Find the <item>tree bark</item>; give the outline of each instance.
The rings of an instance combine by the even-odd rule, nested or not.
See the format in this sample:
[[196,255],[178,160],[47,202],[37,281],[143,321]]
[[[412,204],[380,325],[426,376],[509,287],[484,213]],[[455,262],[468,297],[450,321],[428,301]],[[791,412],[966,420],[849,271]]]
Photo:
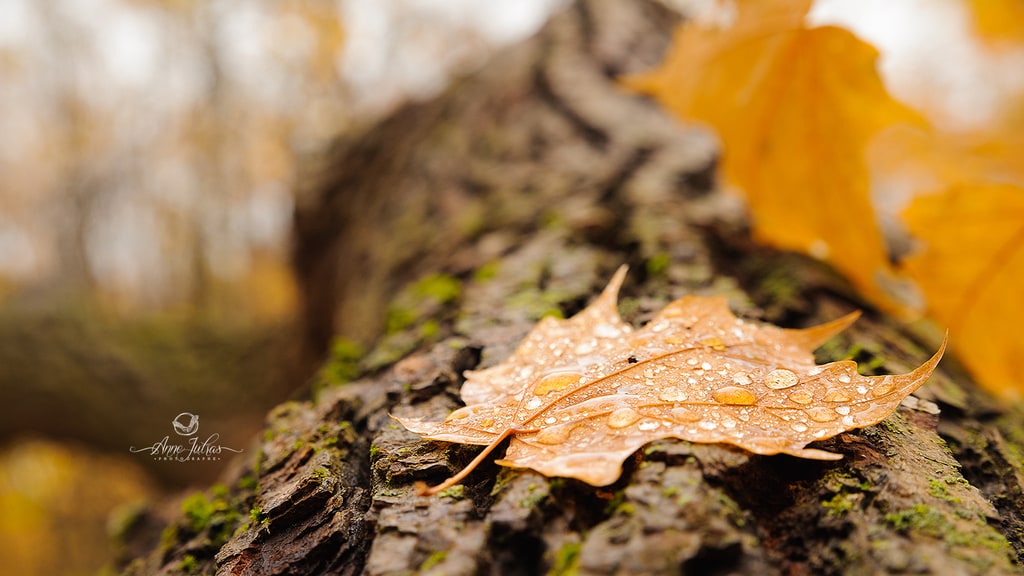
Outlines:
[[861,307],[865,318],[818,351],[821,362],[852,357],[871,373],[905,372],[925,360],[938,343],[868,308],[832,271],[806,258],[760,248],[748,242],[741,209],[713,181],[716,154],[711,137],[676,123],[650,102],[620,90],[614,78],[657,64],[677,18],[658,4],[642,0],[579,0],[537,34],[433,101],[412,105],[340,142],[323,158],[321,174],[310,180],[298,203],[295,262],[303,287],[309,363],[330,351],[332,355],[317,373],[315,400],[283,404],[269,414],[259,446],[204,495],[142,513],[125,536],[128,574],[737,574],[1014,574],[1024,548],[1020,414],[993,402],[948,358],[920,393],[884,422],[819,443],[845,457],[836,463],[757,455],[721,446],[658,440],[637,453],[617,482],[604,488],[484,463],[456,489],[434,497],[416,496],[413,482],[439,483],[473,458],[480,448],[426,441],[396,425],[389,413],[442,418],[458,405],[463,370],[494,365],[508,355],[537,319],[546,313],[573,314],[593,298],[621,262],[633,265],[619,306],[626,320],[641,325],[666,303],[685,294],[726,294],[737,314],[790,327],[820,323]]

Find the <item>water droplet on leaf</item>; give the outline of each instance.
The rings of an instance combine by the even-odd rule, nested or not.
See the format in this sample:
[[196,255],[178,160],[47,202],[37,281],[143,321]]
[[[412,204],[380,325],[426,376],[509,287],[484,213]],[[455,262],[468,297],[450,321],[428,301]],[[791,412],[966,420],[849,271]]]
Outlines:
[[777,369],[768,373],[765,378],[765,385],[772,389],[785,389],[796,385],[799,380],[796,374],[790,370],[782,369]]
[[678,402],[685,401],[687,397],[686,393],[676,387],[671,387],[663,389],[659,394],[658,398],[663,401],[670,402]]
[[541,429],[534,437],[537,442],[550,445],[561,444],[567,441],[575,424],[569,423],[545,428]]
[[834,411],[824,407],[814,407],[804,410],[808,417],[817,422],[831,422],[837,420],[838,416]]
[[678,407],[671,410],[672,418],[677,421],[686,423],[693,422],[700,420],[701,418],[700,414],[688,408]]
[[727,386],[716,390],[712,394],[713,398],[719,403],[733,405],[751,405],[756,402],[756,398],[753,393],[746,389],[734,386]]
[[841,390],[829,390],[824,397],[824,401],[840,403],[841,402],[848,402],[852,399],[847,393]]
[[543,376],[533,389],[533,393],[537,396],[544,396],[553,391],[559,391],[579,382],[584,375],[573,372],[553,372]]
[[894,387],[892,383],[888,382],[884,382],[872,390],[872,395],[877,398],[888,394],[893,391]]
[[789,399],[794,402],[800,404],[804,405],[809,404],[813,401],[813,396],[806,391],[802,390],[798,390],[789,394]]
[[609,416],[607,423],[609,427],[618,429],[626,427],[634,423],[641,418],[641,415],[631,408],[625,407],[614,410]]

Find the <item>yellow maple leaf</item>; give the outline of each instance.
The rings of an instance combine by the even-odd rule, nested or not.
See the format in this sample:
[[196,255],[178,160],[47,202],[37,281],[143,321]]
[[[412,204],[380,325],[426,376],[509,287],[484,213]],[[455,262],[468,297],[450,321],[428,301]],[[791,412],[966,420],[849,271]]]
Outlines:
[[1018,367],[1020,358],[1024,356],[1024,343],[1019,336],[1019,327],[1024,324],[1024,301],[1021,290],[1024,285],[1024,188],[1010,184],[989,184],[960,185],[941,194],[916,198],[904,213],[906,224],[923,245],[921,251],[906,259],[903,267],[915,280],[926,296],[930,315],[948,326],[954,337],[953,344],[964,363],[987,388],[1005,397],[1020,398],[1023,386]]
[[1019,399],[1024,388],[1016,367],[1024,349],[1015,330],[1024,320],[1024,311],[1019,296],[1024,288],[1024,136],[1024,104],[1010,95],[995,121],[978,128],[956,132],[893,131],[873,143],[872,166],[880,182],[896,182],[911,192],[932,191],[929,195],[918,197],[902,215],[907,230],[915,239],[918,250],[902,262],[899,271],[916,283],[926,303],[928,315],[952,330],[955,349],[981,385],[1000,396]]
[[845,274],[863,295],[894,312],[898,304],[885,288],[894,274],[881,233],[875,219],[869,193],[869,176],[863,155],[867,144],[880,130],[898,123],[923,124],[921,117],[889,96],[876,71],[877,50],[839,27],[806,28],[803,23],[809,1],[774,0],[770,2],[738,1],[738,19],[732,27],[723,30],[688,23],[677,32],[671,51],[659,69],[624,81],[628,87],[654,95],[662,104],[682,118],[711,124],[724,144],[723,169],[726,178],[744,191],[749,203],[755,239],[781,248],[802,251],[827,260]]

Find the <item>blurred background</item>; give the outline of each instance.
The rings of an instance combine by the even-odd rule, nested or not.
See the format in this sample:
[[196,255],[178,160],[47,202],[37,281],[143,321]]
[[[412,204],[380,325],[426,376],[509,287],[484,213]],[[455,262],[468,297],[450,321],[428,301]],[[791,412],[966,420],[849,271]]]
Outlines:
[[167,462],[128,452],[174,434],[170,423],[181,411],[200,415],[200,437],[219,432],[221,445],[248,450],[267,409],[305,387],[292,362],[296,292],[288,262],[293,186],[305,162],[352,125],[369,123],[409,98],[425,98],[443,89],[450,74],[470,71],[495,47],[531,34],[557,2],[522,0],[502,6],[476,1],[163,0],[0,0],[0,411],[0,553],[6,574],[93,574],[111,558],[107,532],[116,528],[117,511],[163,492],[211,482],[227,461]]
[[[293,344],[297,294],[288,261],[294,187],[307,165],[339,134],[373,121],[407,100],[428,97],[444,89],[451,75],[472,72],[496,49],[533,33],[563,0],[518,0],[501,4],[484,0],[267,0],[0,0],[0,407],[0,555],[9,574],[94,574],[112,558],[108,535],[123,514],[149,497],[212,481],[227,462],[165,462],[128,451],[174,434],[170,421],[183,411],[199,415],[202,434],[219,433],[221,445],[248,450],[268,408],[303,389],[305,375],[296,371]],[[1024,93],[1024,50],[996,49],[973,33],[967,0],[829,1],[815,4],[813,22],[845,24],[883,52],[882,72],[895,97],[928,109],[953,131],[991,123],[1007,94]],[[878,193],[877,202],[903,203],[899,181],[891,181]],[[691,9],[703,2],[675,2]]]

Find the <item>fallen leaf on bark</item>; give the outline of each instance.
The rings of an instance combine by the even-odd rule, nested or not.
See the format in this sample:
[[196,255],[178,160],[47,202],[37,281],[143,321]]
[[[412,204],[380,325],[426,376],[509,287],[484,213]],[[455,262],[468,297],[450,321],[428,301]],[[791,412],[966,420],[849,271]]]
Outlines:
[[622,462],[644,444],[660,438],[674,438],[703,443],[728,443],[758,454],[787,454],[811,459],[837,460],[843,455],[805,446],[848,430],[875,424],[890,415],[904,398],[926,382],[941,357],[945,343],[931,359],[909,374],[869,377],[858,375],[856,363],[849,360],[816,366],[811,351],[852,323],[858,312],[814,328],[793,330],[742,321],[731,313],[724,298],[685,297],[666,306],[654,319],[637,331],[621,320],[616,307],[617,293],[627,270],[622,266],[597,301],[569,320],[543,318],[505,362],[484,370],[468,372],[461,394],[468,405],[451,413],[443,423],[397,417],[405,427],[430,439],[487,446],[464,471],[424,493],[435,493],[457,483],[507,437],[513,437],[500,465],[531,468],[546,475],[577,478],[593,485],[608,485],[620,476]]

